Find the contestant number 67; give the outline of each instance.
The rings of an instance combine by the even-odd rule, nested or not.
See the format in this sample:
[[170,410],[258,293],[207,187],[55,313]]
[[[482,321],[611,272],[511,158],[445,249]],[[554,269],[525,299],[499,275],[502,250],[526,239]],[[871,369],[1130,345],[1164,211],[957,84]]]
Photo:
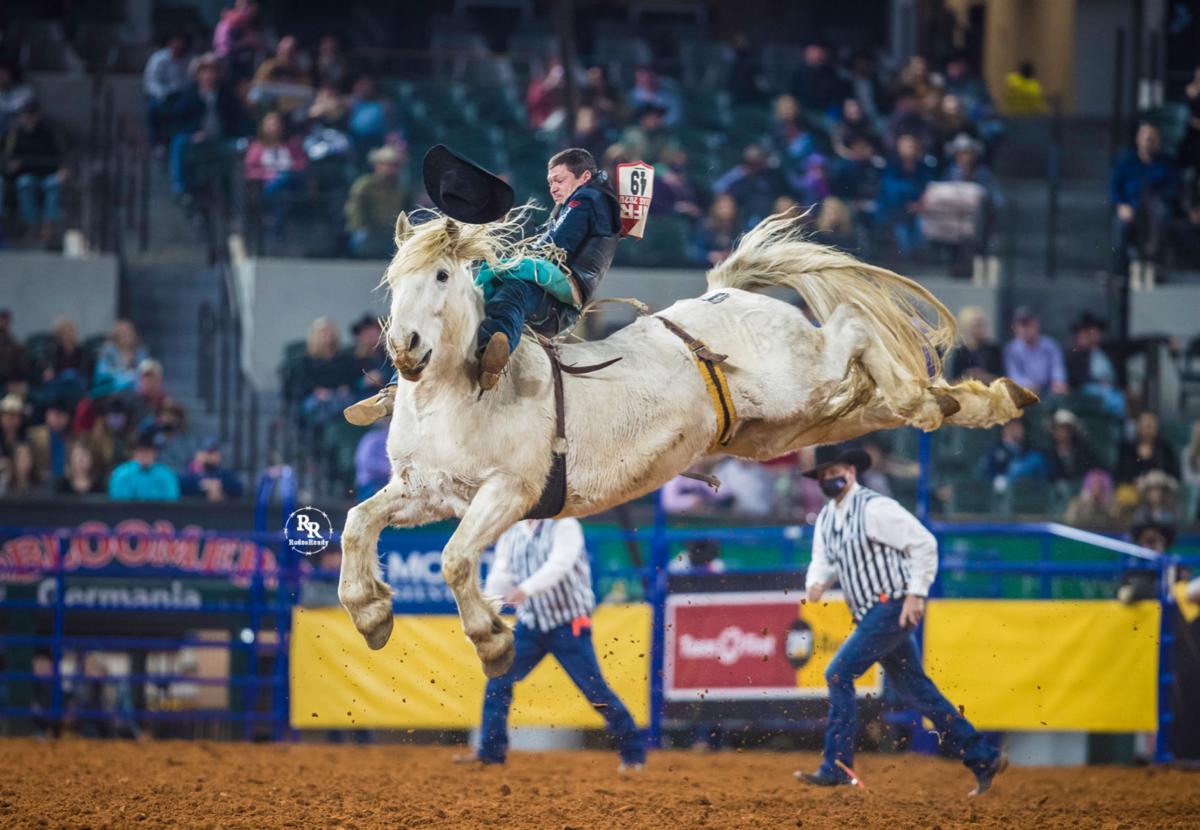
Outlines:
[[646,174],[644,170],[638,169],[630,171],[630,193],[635,196],[640,195],[644,192],[646,183]]

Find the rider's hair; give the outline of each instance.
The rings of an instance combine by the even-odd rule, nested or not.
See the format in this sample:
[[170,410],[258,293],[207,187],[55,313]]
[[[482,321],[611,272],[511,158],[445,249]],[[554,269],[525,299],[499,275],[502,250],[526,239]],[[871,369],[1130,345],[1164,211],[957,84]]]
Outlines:
[[548,163],[548,169],[561,165],[566,166],[573,176],[578,177],[582,176],[584,172],[590,172],[594,178],[597,172],[597,166],[594,158],[588,150],[580,148],[568,148],[552,156]]

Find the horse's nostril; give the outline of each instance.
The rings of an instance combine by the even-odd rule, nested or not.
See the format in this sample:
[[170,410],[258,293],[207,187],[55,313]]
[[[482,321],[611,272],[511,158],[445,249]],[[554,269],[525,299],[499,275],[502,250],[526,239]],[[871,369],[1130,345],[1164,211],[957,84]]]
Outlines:
[[408,349],[410,352],[416,350],[420,342],[420,335],[414,332],[411,337],[408,345]]

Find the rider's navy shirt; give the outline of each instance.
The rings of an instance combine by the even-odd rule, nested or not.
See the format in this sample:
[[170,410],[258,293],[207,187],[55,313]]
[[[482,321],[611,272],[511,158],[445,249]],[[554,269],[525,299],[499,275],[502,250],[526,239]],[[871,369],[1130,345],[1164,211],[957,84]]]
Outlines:
[[614,214],[612,199],[588,182],[573,192],[563,204],[544,232],[543,240],[552,242],[566,253],[566,265],[573,268],[576,256],[589,238],[614,236],[620,227]]

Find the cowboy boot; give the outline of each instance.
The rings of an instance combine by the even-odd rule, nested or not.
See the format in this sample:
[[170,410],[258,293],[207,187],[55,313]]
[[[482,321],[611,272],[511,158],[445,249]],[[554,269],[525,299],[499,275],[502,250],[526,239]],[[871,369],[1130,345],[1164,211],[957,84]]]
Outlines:
[[488,390],[492,388],[498,383],[501,373],[507,364],[510,353],[509,342],[506,334],[502,332],[496,332],[491,337],[479,357],[479,376],[478,380],[481,390]]
[[394,403],[397,386],[390,383],[373,396],[346,407],[343,414],[346,420],[352,425],[365,427],[373,424],[383,418],[392,415]]

